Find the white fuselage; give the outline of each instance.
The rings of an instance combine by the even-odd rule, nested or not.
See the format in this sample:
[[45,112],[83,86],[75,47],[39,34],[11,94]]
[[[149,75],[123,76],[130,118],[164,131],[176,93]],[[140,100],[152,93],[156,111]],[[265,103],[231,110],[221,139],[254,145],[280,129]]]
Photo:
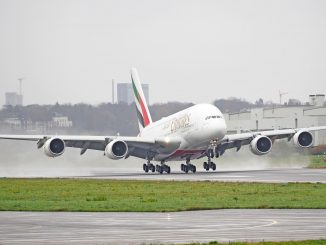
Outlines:
[[178,149],[171,154],[160,154],[155,157],[155,160],[184,160],[185,158],[192,159],[197,158],[204,153],[213,140],[218,142],[223,139],[226,133],[226,124],[223,115],[219,109],[210,104],[199,104],[154,122],[142,130],[140,137],[162,137],[174,139],[179,139],[181,143]]

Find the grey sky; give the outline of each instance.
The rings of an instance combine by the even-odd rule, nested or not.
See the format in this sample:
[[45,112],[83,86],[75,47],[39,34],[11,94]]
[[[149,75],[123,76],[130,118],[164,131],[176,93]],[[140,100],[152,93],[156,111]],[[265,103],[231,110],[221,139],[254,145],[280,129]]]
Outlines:
[[212,102],[215,98],[239,97],[254,101],[260,97],[269,100],[278,101],[278,90],[289,92],[288,97],[306,100],[309,93],[326,93],[326,1],[300,0],[243,1],[165,0],[160,1],[122,0],[112,1],[102,0],[0,0],[0,104],[4,103],[4,91],[18,91],[18,77],[26,77],[24,84],[24,96],[25,104],[38,103],[73,103],[84,102],[97,103],[111,101],[111,78],[129,83],[129,71],[132,66],[137,67],[142,81],[150,84],[150,102],[184,101],[191,102]]

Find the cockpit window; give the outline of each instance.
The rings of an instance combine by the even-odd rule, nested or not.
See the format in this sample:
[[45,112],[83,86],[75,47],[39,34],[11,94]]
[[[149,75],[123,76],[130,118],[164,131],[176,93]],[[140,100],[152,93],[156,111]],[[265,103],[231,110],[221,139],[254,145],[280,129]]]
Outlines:
[[204,119],[206,120],[219,118],[223,118],[221,116],[215,115],[213,116],[208,116]]

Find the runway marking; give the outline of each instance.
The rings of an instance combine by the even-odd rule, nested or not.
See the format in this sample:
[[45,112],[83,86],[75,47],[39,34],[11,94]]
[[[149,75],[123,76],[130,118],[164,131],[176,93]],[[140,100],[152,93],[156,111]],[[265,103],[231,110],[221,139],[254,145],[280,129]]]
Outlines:
[[279,223],[275,220],[270,220],[271,223],[269,224],[267,224],[259,226],[254,226],[248,229],[260,228],[263,227],[267,227],[272,226],[277,224]]
[[168,213],[167,216],[167,220],[171,220],[172,219],[170,213]]
[[218,175],[216,176],[209,176],[212,178],[251,178],[254,176],[250,176],[236,175]]
[[303,173],[299,175],[306,176],[320,176],[320,173]]

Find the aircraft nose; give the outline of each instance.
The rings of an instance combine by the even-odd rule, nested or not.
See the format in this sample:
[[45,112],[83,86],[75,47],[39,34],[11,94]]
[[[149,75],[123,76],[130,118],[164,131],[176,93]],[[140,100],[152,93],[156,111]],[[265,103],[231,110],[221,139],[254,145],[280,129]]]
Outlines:
[[224,119],[222,118],[220,118],[220,119],[212,121],[211,126],[211,131],[214,132],[214,136],[218,138],[218,139],[222,139],[225,136],[226,132],[226,124]]

